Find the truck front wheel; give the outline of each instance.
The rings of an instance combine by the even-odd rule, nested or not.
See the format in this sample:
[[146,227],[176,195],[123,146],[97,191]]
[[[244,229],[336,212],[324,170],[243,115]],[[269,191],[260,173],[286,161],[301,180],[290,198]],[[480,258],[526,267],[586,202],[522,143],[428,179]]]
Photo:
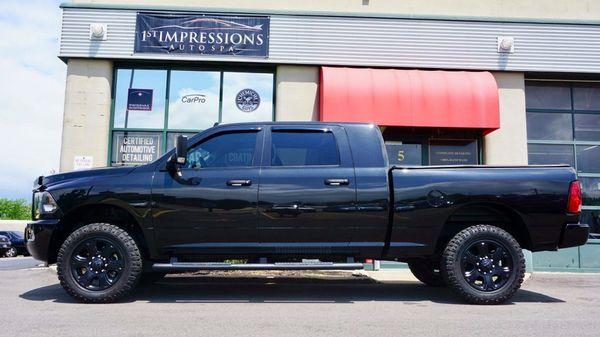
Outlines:
[[446,247],[442,257],[441,268],[442,275],[449,287],[468,302],[476,304],[499,304],[504,302],[514,295],[523,281],[525,270],[525,259],[518,242],[507,232],[498,227],[487,225],[476,225],[462,230],[452,238]]
[[128,294],[138,284],[142,271],[142,260],[139,248],[132,236],[120,227],[104,223],[96,223],[81,227],[69,235],[60,248],[57,259],[57,273],[61,285],[71,296],[80,301],[85,302],[100,303],[113,302]]

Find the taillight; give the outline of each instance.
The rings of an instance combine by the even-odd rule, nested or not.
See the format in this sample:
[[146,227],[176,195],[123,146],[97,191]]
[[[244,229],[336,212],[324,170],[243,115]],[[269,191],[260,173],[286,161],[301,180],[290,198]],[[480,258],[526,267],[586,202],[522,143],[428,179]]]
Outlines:
[[570,183],[568,198],[567,211],[569,213],[580,213],[582,204],[582,198],[581,187],[580,182],[576,180]]

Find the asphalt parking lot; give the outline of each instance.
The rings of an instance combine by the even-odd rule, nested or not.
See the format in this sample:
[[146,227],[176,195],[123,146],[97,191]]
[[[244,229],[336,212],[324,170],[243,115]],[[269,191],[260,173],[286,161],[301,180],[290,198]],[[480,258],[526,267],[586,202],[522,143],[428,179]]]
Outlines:
[[0,335],[17,336],[59,335],[64,336],[92,335],[97,336],[230,336],[356,336],[472,336],[476,335],[511,336],[597,336],[600,325],[600,274],[557,274],[535,273],[509,304],[498,306],[477,306],[463,304],[446,289],[429,288],[415,282],[400,282],[378,283],[366,277],[356,277],[349,274],[300,274],[257,277],[238,273],[231,275],[170,276],[158,284],[142,287],[122,303],[94,305],[77,304],[59,287],[53,269],[36,267],[32,269],[0,270],[0,300],[3,310],[0,320]]

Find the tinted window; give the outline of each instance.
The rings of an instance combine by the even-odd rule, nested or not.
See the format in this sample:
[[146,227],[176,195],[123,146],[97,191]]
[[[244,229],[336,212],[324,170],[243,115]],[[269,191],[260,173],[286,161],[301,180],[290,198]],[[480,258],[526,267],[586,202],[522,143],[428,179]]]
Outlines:
[[292,166],[315,165],[339,165],[339,156],[334,136],[332,132],[287,132],[273,131],[272,137],[271,166]]
[[574,167],[575,165],[574,161],[573,146],[571,145],[557,145],[535,144],[528,144],[528,158],[529,164],[537,164],[541,165],[550,164],[568,164]]
[[577,153],[577,168],[578,172],[585,172],[600,173],[600,145],[576,145]]
[[528,139],[533,140],[572,140],[573,136],[572,127],[572,115],[569,113],[539,113],[527,112],[527,131]]
[[388,157],[390,165],[422,165],[422,144],[410,144],[399,142],[386,142],[385,144]]
[[571,109],[571,91],[569,85],[560,83],[546,82],[528,82],[526,85],[526,107],[529,109]]
[[573,85],[573,92],[574,110],[600,110],[600,85],[596,84],[587,84],[583,85]]
[[575,128],[575,140],[594,141],[600,141],[600,114],[574,114]]
[[231,167],[250,166],[252,165],[256,142],[257,133],[253,132],[243,132],[241,133],[232,133],[222,134],[209,139],[197,145],[189,150],[187,162],[184,168],[212,168]]

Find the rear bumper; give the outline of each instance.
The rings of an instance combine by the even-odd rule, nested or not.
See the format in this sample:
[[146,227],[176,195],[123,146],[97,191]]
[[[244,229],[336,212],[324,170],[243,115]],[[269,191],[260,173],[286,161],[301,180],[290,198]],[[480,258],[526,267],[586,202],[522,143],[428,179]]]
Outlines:
[[41,220],[28,223],[25,229],[24,237],[25,239],[27,250],[35,259],[48,263],[49,251],[48,251],[53,234],[57,228],[59,223],[59,219],[51,219],[49,220]]
[[587,242],[589,234],[589,226],[586,224],[567,224],[563,232],[559,243],[558,248],[565,248],[579,246],[583,245]]

